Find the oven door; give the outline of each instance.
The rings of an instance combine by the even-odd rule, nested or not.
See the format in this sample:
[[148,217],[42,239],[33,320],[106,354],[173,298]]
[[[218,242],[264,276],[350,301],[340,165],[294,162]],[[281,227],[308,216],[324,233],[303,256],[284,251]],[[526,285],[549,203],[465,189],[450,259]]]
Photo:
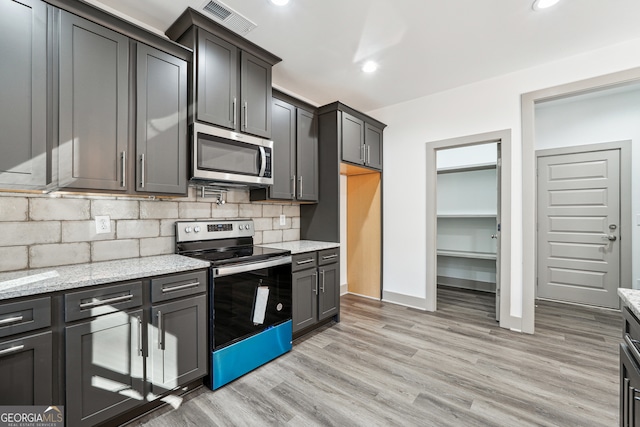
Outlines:
[[197,123],[192,125],[193,147],[193,178],[198,179],[260,185],[273,185],[272,170],[272,152],[273,142],[242,134],[201,124]]
[[262,262],[217,268],[213,268],[212,317],[212,334],[211,338],[212,350],[218,350],[229,345],[274,326],[290,320],[292,315],[292,293],[291,256],[285,256]]

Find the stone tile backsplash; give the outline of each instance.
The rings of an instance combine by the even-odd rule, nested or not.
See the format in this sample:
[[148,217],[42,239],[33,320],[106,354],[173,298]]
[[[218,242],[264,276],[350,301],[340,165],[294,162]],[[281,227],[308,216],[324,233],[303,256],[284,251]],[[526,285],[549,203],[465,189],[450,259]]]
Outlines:
[[[154,199],[93,195],[0,193],[0,272],[130,258],[175,253],[175,220],[206,219],[251,218],[255,221],[255,244],[300,240],[300,205],[289,203],[273,203],[250,202],[248,190],[234,190],[226,193],[226,204],[217,204],[214,199],[197,197],[194,188],[190,188],[188,197],[176,199]],[[94,217],[100,215],[109,215],[112,231],[104,234],[96,234]],[[280,225],[280,214],[286,215],[286,225]]]

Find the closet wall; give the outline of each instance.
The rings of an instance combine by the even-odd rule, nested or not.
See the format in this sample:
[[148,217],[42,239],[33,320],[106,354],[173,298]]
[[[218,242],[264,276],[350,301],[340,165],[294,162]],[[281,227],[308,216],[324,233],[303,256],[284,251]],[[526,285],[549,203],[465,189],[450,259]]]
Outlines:
[[497,144],[485,144],[485,145],[443,150],[438,155],[437,213],[438,284],[491,292],[495,292],[496,274],[496,256],[497,240],[491,236],[496,235],[497,225],[498,188],[496,167],[497,153]]

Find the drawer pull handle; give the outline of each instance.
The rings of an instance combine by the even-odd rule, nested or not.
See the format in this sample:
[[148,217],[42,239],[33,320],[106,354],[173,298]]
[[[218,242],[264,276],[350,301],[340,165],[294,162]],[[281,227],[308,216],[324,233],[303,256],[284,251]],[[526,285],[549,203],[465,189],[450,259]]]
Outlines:
[[309,259],[298,261],[296,261],[296,264],[299,265],[307,264],[313,262],[314,260],[313,258],[309,258]]
[[191,283],[168,287],[163,287],[161,292],[165,293],[177,291],[191,288],[196,287],[200,285],[200,282],[195,282]]
[[92,308],[109,304],[122,302],[132,300],[135,295],[129,294],[128,295],[124,295],[117,297],[89,302],[83,303],[80,304],[80,308],[83,309]]
[[0,350],[0,356],[2,356],[17,352],[23,349],[24,347],[24,345],[20,345],[12,347],[2,350]]
[[0,326],[4,326],[8,325],[12,323],[15,323],[23,321],[23,316],[21,315],[19,316],[17,316],[4,319],[0,320]]
[[323,256],[322,259],[324,260],[328,260],[337,258],[338,256],[337,254],[333,254],[331,255]]

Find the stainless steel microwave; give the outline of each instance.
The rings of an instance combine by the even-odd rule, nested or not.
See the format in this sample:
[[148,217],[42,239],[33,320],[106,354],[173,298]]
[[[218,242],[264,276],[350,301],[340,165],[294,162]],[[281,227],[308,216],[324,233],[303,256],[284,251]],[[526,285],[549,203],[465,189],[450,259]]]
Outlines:
[[267,140],[252,136],[194,122],[191,127],[192,144],[192,179],[253,186],[265,186],[273,184],[272,166],[273,162],[273,141]]

